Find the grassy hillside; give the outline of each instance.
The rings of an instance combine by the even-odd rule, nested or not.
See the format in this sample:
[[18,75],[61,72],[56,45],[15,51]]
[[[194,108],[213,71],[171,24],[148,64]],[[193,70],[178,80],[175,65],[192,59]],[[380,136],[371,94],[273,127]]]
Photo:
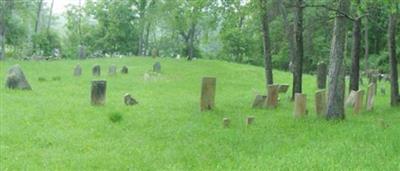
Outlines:
[[[264,92],[264,77],[263,68],[217,61],[197,60],[192,62],[170,59],[160,59],[162,66],[162,75],[155,80],[144,81],[143,74],[151,69],[155,59],[143,58],[125,58],[121,59],[102,59],[79,61],[29,62],[15,61],[1,62],[0,89],[0,170],[171,170],[270,170],[274,169],[331,170],[400,170],[400,110],[389,106],[389,90],[387,85],[387,95],[383,96],[378,93],[375,110],[354,116],[349,108],[345,122],[329,122],[315,116],[313,94],[316,89],[314,76],[304,76],[304,90],[309,99],[308,104],[309,114],[307,118],[297,120],[292,117],[293,104],[288,99],[288,94],[280,96],[280,104],[277,110],[251,109],[251,103],[256,92]],[[94,79],[91,75],[91,67],[95,64],[101,64],[103,78],[107,80],[107,98],[105,107],[91,107],[90,102],[90,81]],[[216,110],[209,112],[199,113],[200,84],[202,76],[217,76]],[[4,88],[5,73],[15,63],[20,63],[34,91],[12,91]],[[106,76],[110,64],[116,64],[120,69],[124,64],[129,66],[129,75]],[[291,84],[291,74],[283,72],[274,71],[276,83]],[[123,93],[131,93],[140,103],[136,106],[124,106],[123,101]],[[83,68],[83,77],[77,78],[72,76],[73,68],[78,62]],[[247,128],[244,122],[245,116],[255,116],[255,124]],[[227,129],[222,127],[222,120],[225,116],[231,118],[232,126]],[[389,127],[383,128],[379,123],[382,118]],[[117,116],[123,116],[119,122],[110,121]],[[52,77],[61,76],[61,81],[51,81]],[[37,77],[44,77],[49,81],[39,82]]]

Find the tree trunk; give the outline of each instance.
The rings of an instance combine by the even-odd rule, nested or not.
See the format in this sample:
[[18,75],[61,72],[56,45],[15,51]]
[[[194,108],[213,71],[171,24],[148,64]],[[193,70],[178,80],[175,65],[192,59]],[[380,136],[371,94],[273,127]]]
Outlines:
[[[282,0],[278,0],[279,2],[279,9],[281,14],[282,14],[284,26],[286,34],[286,38],[288,42],[288,52],[290,60],[290,64],[294,63],[293,62],[294,55],[295,51],[295,44],[293,34],[293,27],[290,23],[288,19],[288,14]],[[292,71],[291,69],[290,71]]]
[[294,58],[293,61],[294,70],[293,71],[293,85],[292,96],[292,100],[294,100],[296,92],[297,93],[302,93],[302,82],[303,62],[303,57],[304,53],[303,44],[303,9],[302,4],[303,6],[303,0],[296,0],[295,5],[296,6],[295,11],[295,23],[294,28],[296,45]]
[[260,0],[261,9],[261,13],[262,17],[261,16],[262,22],[261,20],[262,26],[263,39],[264,55],[265,69],[266,83],[266,87],[273,84],[273,80],[272,63],[271,54],[270,50],[271,48],[269,32],[269,22],[267,8],[267,0]]
[[[337,12],[333,32],[331,47],[330,56],[329,76],[328,77],[329,81],[328,101],[326,115],[327,119],[344,119],[345,117],[344,103],[345,87],[345,80],[344,73],[345,75],[344,57],[345,43],[346,35],[347,27],[346,29],[347,20],[344,16]],[[347,13],[349,12],[350,0],[339,0],[338,10]]]
[[[5,57],[5,27],[4,16],[4,12],[2,9],[0,17],[0,60],[3,60]],[[1,3],[1,4],[3,8],[3,3]]]
[[35,34],[38,33],[38,29],[40,20],[40,15],[41,13],[43,0],[39,0],[38,5],[38,9],[36,15],[35,28],[34,32],[35,30]]
[[327,72],[327,67],[326,63],[322,62],[319,62],[317,65],[317,88],[320,89],[326,89]]
[[[357,16],[355,17],[357,17],[355,21],[353,23],[353,36],[352,55],[352,64],[350,76],[350,87],[349,85],[350,90],[358,91],[359,87],[360,71],[360,66],[361,46],[361,18]],[[361,4],[360,3],[360,0],[357,0],[357,5]]]
[[47,34],[49,35],[50,28],[52,19],[52,16],[54,4],[54,0],[52,0],[50,10],[49,18],[47,28]]
[[188,33],[187,50],[187,56],[189,61],[193,59],[194,55],[194,46],[196,27],[196,23],[193,23],[191,26],[191,27]]
[[388,35],[388,43],[389,57],[390,65],[391,85],[391,106],[396,106],[400,105],[399,87],[398,78],[398,72],[397,63],[398,65],[396,54],[396,30],[397,18],[396,14],[390,14],[389,18]]
[[365,73],[367,73],[369,68],[369,59],[368,61],[369,55],[369,30],[368,26],[369,24],[368,17],[365,17],[365,31],[364,35],[365,45]]
[[145,52],[150,51],[148,45],[149,45],[149,41],[150,29],[151,25],[149,22],[146,27],[146,33],[144,45],[144,54],[145,56],[149,55]]

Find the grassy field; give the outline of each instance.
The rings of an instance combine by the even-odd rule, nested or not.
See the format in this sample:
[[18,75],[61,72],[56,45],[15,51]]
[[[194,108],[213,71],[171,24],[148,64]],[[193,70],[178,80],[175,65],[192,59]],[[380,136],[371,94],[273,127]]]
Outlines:
[[[387,95],[382,95],[378,92],[374,111],[355,115],[351,115],[351,109],[347,110],[346,120],[342,122],[332,122],[316,117],[314,107],[314,93],[316,89],[316,82],[313,76],[306,75],[304,79],[304,90],[309,99],[308,105],[309,115],[303,119],[294,119],[292,115],[293,103],[288,99],[289,94],[281,95],[278,109],[252,109],[251,104],[256,92],[264,92],[264,79],[263,68],[218,61],[198,60],[190,62],[172,59],[158,59],[162,65],[162,75],[155,80],[144,81],[143,74],[150,70],[156,60],[148,58],[123,58],[121,59],[102,59],[79,61],[68,60],[47,62],[8,61],[0,63],[0,107],[0,170],[273,170],[277,169],[288,170],[400,170],[400,109],[389,107],[389,88],[386,84]],[[217,76],[216,109],[210,112],[199,113],[199,100],[201,80],[202,76]],[[22,67],[34,91],[15,91],[4,88],[5,75],[8,68],[18,62]],[[91,107],[90,102],[90,80],[102,78],[107,80],[107,98],[105,107]],[[113,63],[120,69],[124,64],[129,67],[129,75],[107,76],[108,67]],[[274,70],[276,83],[291,84],[291,74]],[[140,103],[136,106],[124,106],[122,97],[126,93],[131,93]],[[95,64],[100,64],[102,68],[102,76],[98,78],[91,77],[91,67]],[[83,74],[80,78],[72,77],[73,69],[78,62],[83,68]],[[231,118],[232,126],[227,129],[222,127],[222,120],[225,116]],[[247,116],[255,116],[255,124],[247,127],[244,121]],[[387,128],[381,127],[380,120],[388,124]],[[39,82],[38,77],[45,77],[47,81]],[[60,76],[61,80],[53,82],[52,78]]]

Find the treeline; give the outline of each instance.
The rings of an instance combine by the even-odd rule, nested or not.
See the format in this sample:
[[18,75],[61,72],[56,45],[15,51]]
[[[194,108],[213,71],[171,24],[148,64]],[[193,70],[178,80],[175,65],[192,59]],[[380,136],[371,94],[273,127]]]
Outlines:
[[[57,56],[64,58],[97,57],[124,55],[133,55],[144,56],[157,55],[169,57],[206,58],[219,59],[256,65],[264,65],[263,26],[268,25],[270,47],[271,64],[274,68],[286,70],[290,70],[293,57],[296,53],[302,53],[303,72],[312,72],[316,70],[317,63],[323,61],[328,62],[334,22],[335,17],[338,11],[338,0],[307,0],[298,4],[297,0],[172,0],[165,1],[153,0],[87,0],[76,5],[69,6],[67,12],[61,16],[54,16],[52,6],[54,0],[46,3],[42,0],[2,0],[0,6],[1,15],[0,20],[0,39],[1,47],[0,58],[19,58]],[[350,21],[361,20],[357,25],[352,22],[346,22],[345,33],[345,59],[346,71],[350,73],[352,49],[354,39],[360,38],[361,68],[369,67],[387,72],[389,62],[387,45],[388,39],[387,33],[390,13],[397,13],[399,2],[395,0],[366,0],[360,1],[352,0],[347,13],[342,13]],[[297,52],[296,47],[296,41],[300,41],[295,36],[298,31],[302,32],[303,52]],[[297,5],[301,5],[302,21],[299,29],[298,14]],[[61,28],[56,26],[59,22],[65,20],[65,25]],[[353,34],[352,27],[357,27],[360,34]]]

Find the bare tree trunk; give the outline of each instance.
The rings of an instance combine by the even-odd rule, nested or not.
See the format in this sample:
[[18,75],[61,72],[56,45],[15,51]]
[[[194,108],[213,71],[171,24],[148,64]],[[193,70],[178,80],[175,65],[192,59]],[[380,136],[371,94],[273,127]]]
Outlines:
[[35,34],[38,33],[38,29],[40,20],[40,15],[41,13],[43,0],[39,0],[38,4],[38,8],[36,17],[35,26]]
[[369,58],[368,60],[369,56],[369,30],[368,25],[369,27],[368,15],[365,19],[365,33],[364,37],[365,43],[365,73],[368,73],[369,67]]
[[[0,13],[0,60],[3,60],[5,57],[5,13],[4,11],[6,10],[1,10]],[[5,5],[4,6],[4,2],[0,2],[1,7],[0,8],[3,9],[4,9]]]
[[149,39],[150,31],[151,23],[148,23],[146,27],[146,33],[144,45],[144,55],[148,56],[146,55],[148,55],[147,52],[148,51],[150,51],[148,45],[149,47]]
[[49,36],[49,33],[51,25],[53,10],[54,4],[54,0],[52,0],[50,10],[49,18],[47,28],[47,33]]
[[[361,18],[357,16],[356,17],[355,21],[353,21],[353,36],[352,55],[352,64],[350,76],[350,87],[349,85],[350,90],[358,91],[359,87],[360,73],[359,75],[360,70],[360,66],[361,46]],[[360,0],[357,0],[356,5],[358,5],[360,4]]]
[[303,62],[304,51],[303,46],[303,9],[302,4],[303,6],[303,0],[296,0],[295,4],[296,8],[295,13],[295,23],[294,28],[296,45],[294,58],[293,61],[293,67],[294,65],[293,72],[293,83],[292,96],[292,100],[294,100],[295,94],[298,93],[302,94],[302,82]]
[[189,61],[193,59],[194,55],[194,46],[196,27],[196,23],[193,23],[191,26],[191,27],[188,33],[187,51],[188,58],[187,58]]
[[[334,27],[330,55],[330,61],[328,81],[329,90],[328,95],[328,101],[326,115],[327,119],[344,119],[345,117],[344,103],[345,87],[345,80],[344,73],[345,75],[344,57],[345,43],[347,27],[346,29],[347,20],[346,17],[337,12]],[[347,14],[349,12],[350,0],[339,0],[338,10],[342,12]]]
[[390,14],[389,18],[388,35],[388,42],[389,58],[390,64],[391,84],[391,106],[396,106],[400,105],[399,85],[398,80],[398,73],[396,51],[396,31],[397,17],[395,13],[394,14]]
[[272,66],[271,51],[270,53],[271,46],[269,32],[269,22],[267,8],[267,0],[260,0],[261,12],[262,18],[261,16],[262,22],[261,20],[262,25],[263,41],[265,64],[266,88],[269,85],[273,84],[273,77]]
[[[293,34],[293,27],[290,23],[288,19],[288,14],[286,10],[282,0],[278,0],[279,2],[279,9],[281,14],[282,14],[284,26],[286,34],[286,36],[288,43],[288,52],[290,60],[290,64],[294,63],[293,62],[294,55],[295,51],[295,45]],[[292,72],[291,68],[289,68],[291,72]]]

